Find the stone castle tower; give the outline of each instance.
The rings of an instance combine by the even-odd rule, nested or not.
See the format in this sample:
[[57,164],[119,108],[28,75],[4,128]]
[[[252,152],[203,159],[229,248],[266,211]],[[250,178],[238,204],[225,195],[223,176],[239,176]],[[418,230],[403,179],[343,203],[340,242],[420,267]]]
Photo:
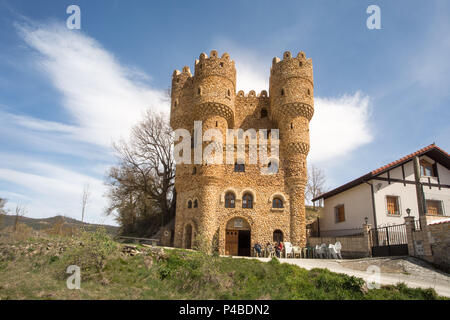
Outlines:
[[[268,164],[225,164],[205,164],[177,164],[176,170],[175,187],[177,191],[177,202],[174,237],[174,246],[188,248],[194,245],[198,235],[205,241],[218,248],[221,254],[250,255],[252,246],[258,242],[263,245],[277,241],[289,241],[294,245],[304,246],[306,242],[304,193],[307,180],[306,158],[309,151],[309,124],[314,112],[312,60],[306,58],[302,51],[294,58],[290,52],[285,52],[282,60],[274,57],[270,73],[269,96],[265,90],[258,95],[252,91],[245,95],[243,91],[236,92],[236,73],[235,64],[226,52],[220,58],[216,51],[211,51],[210,57],[203,53],[195,63],[195,74],[191,74],[189,67],[184,67],[182,71],[173,72],[172,85],[171,124],[173,129],[187,129],[194,138],[194,121],[202,121],[202,135],[209,129],[220,129],[225,143],[227,129],[279,130],[280,141],[279,162],[272,164],[276,173],[269,175],[261,174],[261,167]],[[192,140],[192,148],[202,141],[200,136]],[[224,151],[224,159],[227,145],[219,145]],[[250,151],[247,145],[246,154]]]

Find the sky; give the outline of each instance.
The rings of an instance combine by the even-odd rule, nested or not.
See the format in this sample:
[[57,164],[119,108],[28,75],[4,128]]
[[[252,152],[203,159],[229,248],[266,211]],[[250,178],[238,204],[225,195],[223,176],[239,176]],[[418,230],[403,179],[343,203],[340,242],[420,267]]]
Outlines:
[[[85,215],[86,222],[114,224],[114,217],[103,215],[107,204],[105,180],[107,169],[117,161],[111,147],[113,142],[129,137],[130,128],[140,120],[146,109],[168,113],[170,105],[165,93],[170,85],[173,71],[187,65],[192,69],[201,52],[209,54],[211,50],[229,53],[237,67],[237,90],[267,90],[272,57],[281,57],[287,49],[295,55],[301,50],[313,60],[314,72],[315,115],[311,122],[311,149],[308,162],[324,170],[329,190],[434,142],[449,153],[450,145],[450,1],[366,1],[362,0],[282,1],[231,1],[57,0],[0,0],[0,197],[8,198],[8,208],[13,210],[18,203],[26,207],[28,217],[50,217],[58,214],[80,219],[83,187],[88,183],[92,194]],[[81,30],[72,30],[66,27],[67,7],[77,4],[81,10]],[[381,13],[381,29],[368,29],[366,22],[370,15],[366,11],[369,5],[378,5]]]

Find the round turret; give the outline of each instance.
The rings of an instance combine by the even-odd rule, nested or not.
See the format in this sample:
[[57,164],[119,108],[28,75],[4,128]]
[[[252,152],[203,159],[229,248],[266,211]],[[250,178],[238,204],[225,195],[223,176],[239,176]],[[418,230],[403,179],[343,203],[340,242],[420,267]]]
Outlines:
[[313,81],[313,74],[312,59],[306,59],[304,52],[300,52],[296,57],[292,57],[291,53],[288,51],[283,54],[283,60],[276,58],[273,59],[270,78],[270,94],[272,118],[279,123],[299,116],[307,118],[309,121],[312,117],[314,112],[314,103],[313,92],[314,88]]
[[225,53],[220,58],[216,50],[212,50],[209,59],[205,53],[201,54],[199,60],[196,59],[194,81],[194,112],[197,120],[205,120],[212,116],[216,116],[223,117],[227,122],[229,127],[233,127],[234,117],[234,105],[236,93],[236,73],[234,61],[230,60],[229,54]]

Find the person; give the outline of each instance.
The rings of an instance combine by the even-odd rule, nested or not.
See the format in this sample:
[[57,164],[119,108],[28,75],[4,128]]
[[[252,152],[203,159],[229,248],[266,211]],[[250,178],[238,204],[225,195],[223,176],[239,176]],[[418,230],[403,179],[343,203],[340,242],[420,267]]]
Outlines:
[[260,244],[257,242],[254,246],[255,251],[257,252],[257,256],[259,257],[261,256],[261,252],[262,248]]
[[276,247],[276,254],[279,259],[281,256],[281,254],[283,250],[283,246],[282,242],[278,242],[278,245]]
[[266,256],[269,257],[270,257],[270,253],[273,252],[274,248],[270,242],[267,242],[266,247]]

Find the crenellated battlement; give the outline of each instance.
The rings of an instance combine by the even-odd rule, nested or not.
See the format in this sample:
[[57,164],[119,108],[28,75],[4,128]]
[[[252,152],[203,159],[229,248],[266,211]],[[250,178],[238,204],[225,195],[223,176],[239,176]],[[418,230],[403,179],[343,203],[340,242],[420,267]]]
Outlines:
[[236,96],[240,98],[268,98],[268,94],[266,90],[262,90],[258,95],[254,90],[249,91],[246,95],[245,92],[242,90],[240,90],[237,94]]
[[288,79],[294,77],[302,78],[308,80],[313,86],[313,73],[312,58],[306,58],[305,52],[299,52],[297,56],[293,57],[290,51],[286,51],[283,55],[283,59],[281,60],[277,57],[273,58],[271,70],[271,81],[278,81]]
[[223,77],[221,78],[228,79],[232,83],[234,91],[236,84],[236,74],[235,63],[230,57],[228,53],[223,53],[220,58],[216,50],[212,50],[209,58],[206,53],[200,54],[199,59],[195,61],[195,71],[194,75],[195,81],[201,81],[202,78],[214,76]]

